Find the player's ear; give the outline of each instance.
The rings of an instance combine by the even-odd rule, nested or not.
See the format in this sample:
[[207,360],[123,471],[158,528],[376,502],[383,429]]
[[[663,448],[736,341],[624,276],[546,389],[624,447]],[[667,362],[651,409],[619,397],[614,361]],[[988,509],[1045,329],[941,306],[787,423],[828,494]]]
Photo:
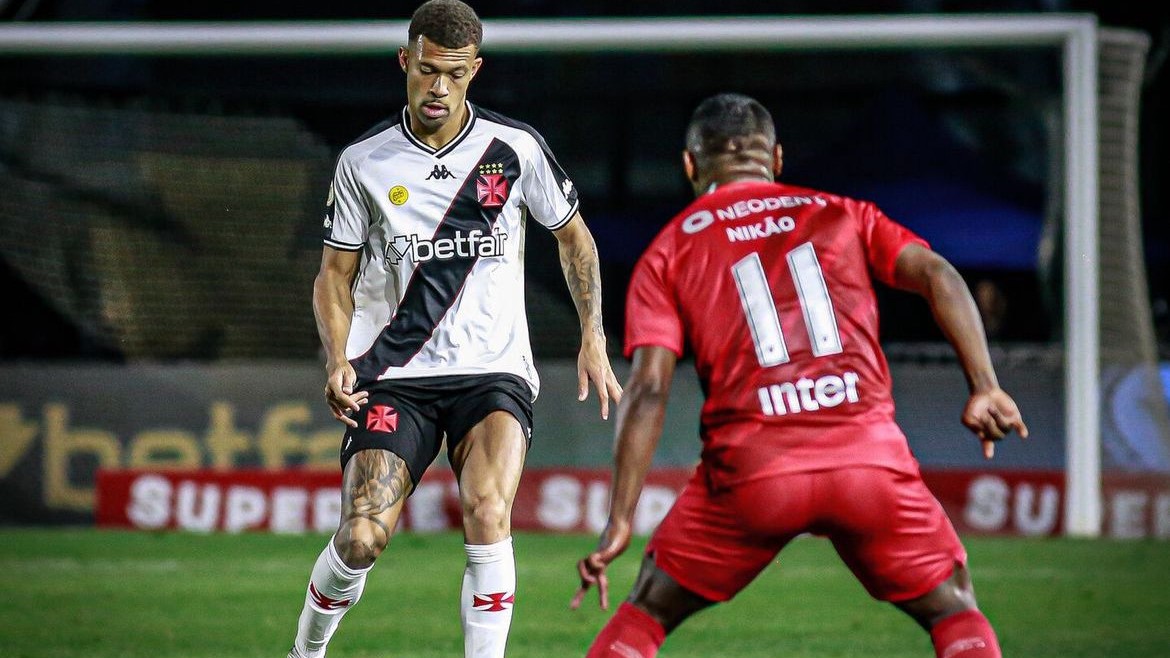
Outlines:
[[409,51],[406,47],[400,46],[398,50],[398,61],[401,68],[405,73],[407,71]]
[[783,150],[781,144],[777,143],[774,147],[773,154],[772,170],[774,177],[778,178],[781,173],[783,165]]
[[483,61],[482,57],[476,57],[473,61],[471,68],[470,75],[470,79],[474,79],[475,76],[482,65]]
[[685,174],[688,180],[694,183],[698,183],[696,162],[694,156],[690,151],[684,150],[682,154],[683,165]]

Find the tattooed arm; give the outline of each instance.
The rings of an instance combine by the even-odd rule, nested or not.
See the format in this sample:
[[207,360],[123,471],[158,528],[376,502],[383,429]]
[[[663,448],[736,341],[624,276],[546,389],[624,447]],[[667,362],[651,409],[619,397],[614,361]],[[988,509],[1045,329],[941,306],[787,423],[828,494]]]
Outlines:
[[600,401],[602,418],[608,419],[610,398],[616,403],[620,402],[622,390],[612,370],[606,350],[606,339],[602,321],[601,288],[598,254],[594,240],[581,215],[577,213],[565,226],[554,232],[559,244],[559,253],[562,269],[581,322],[582,334],[582,345],[578,360],[578,400],[586,400],[590,381],[596,387]]

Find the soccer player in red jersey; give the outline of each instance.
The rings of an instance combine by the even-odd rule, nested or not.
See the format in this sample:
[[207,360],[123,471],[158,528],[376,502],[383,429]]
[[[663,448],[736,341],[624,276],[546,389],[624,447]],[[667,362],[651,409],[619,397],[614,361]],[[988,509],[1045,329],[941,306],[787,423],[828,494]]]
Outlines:
[[977,607],[963,547],[942,508],[922,482],[918,466],[895,419],[888,366],[879,346],[878,316],[872,279],[922,295],[957,353],[971,392],[961,420],[981,440],[988,459],[997,441],[1014,429],[1024,438],[1028,432],[1014,400],[998,386],[977,309],[960,274],[921,239],[869,203],[775,182],[783,160],[770,114],[755,99],[726,93],[700,103],[688,127],[683,164],[699,198],[664,227],[635,267],[627,300],[626,354],[634,361],[617,424],[614,476],[608,521],[597,548],[578,563],[581,586],[571,605],[576,609],[591,586],[598,585],[602,609],[608,609],[607,566],[628,547],[634,510],[658,440],[677,359],[689,345],[707,398],[701,412],[702,458],[696,472],[651,539],[632,593],[595,639],[587,656],[654,657],[667,634],[696,611],[729,599],[749,584],[790,540],[806,531],[826,536],[872,596],[898,606],[929,632],[938,658],[1000,657],[996,634]]

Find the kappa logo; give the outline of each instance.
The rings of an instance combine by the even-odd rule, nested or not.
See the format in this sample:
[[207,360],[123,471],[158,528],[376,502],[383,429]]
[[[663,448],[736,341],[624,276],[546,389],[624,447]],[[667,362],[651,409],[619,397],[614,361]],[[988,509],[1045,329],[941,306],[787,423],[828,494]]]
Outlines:
[[498,612],[506,610],[509,607],[514,605],[514,595],[507,592],[499,592],[485,594],[473,593],[473,599],[472,606],[474,609],[486,612]]
[[450,178],[455,178],[455,175],[451,173],[445,165],[436,164],[428,175],[425,180],[442,180]]
[[367,414],[366,425],[368,431],[387,433],[391,433],[396,431],[398,422],[398,413],[393,407],[386,405],[374,405],[369,410]]
[[574,187],[573,183],[569,178],[565,178],[561,186],[561,190],[566,199],[570,199],[572,196],[574,191]]

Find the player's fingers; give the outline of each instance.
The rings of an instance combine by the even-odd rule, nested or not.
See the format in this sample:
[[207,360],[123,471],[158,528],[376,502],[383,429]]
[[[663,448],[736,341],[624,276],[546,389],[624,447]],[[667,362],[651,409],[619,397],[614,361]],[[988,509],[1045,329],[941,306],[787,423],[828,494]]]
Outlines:
[[1015,425],[1016,430],[1022,439],[1028,439],[1029,431],[1022,417],[1017,419],[1016,426]]
[[583,601],[588,588],[586,585],[582,585],[577,591],[571,600],[569,606],[571,610],[577,610]]
[[996,419],[999,426],[1005,434],[1009,433],[1014,430],[1023,438],[1027,438],[1028,430],[1022,418],[1017,409],[1012,408],[1005,412],[993,408],[993,415]]
[[608,577],[603,573],[598,576],[598,586],[600,601],[601,610],[609,610],[608,587]]
[[991,440],[983,440],[982,442],[984,458],[989,460],[993,458],[995,450],[995,442]]
[[608,370],[606,380],[607,389],[608,393],[613,400],[615,404],[620,404],[623,392],[623,388],[617,380],[612,370]]
[[996,418],[995,413],[990,411],[982,419],[982,429],[983,433],[982,438],[989,440],[997,441],[1003,438],[1004,432]]
[[578,400],[583,402],[586,398],[588,393],[589,377],[588,372],[583,368],[579,368],[578,373]]
[[601,417],[607,421],[609,414],[609,404],[610,398],[603,382],[598,382],[598,396],[600,400]]
[[358,426],[357,422],[345,413],[349,410],[337,406],[332,403],[330,405],[330,409],[334,417],[348,426],[356,428]]
[[577,566],[578,571],[581,582],[583,588],[588,589],[588,587],[596,581],[595,570],[586,558],[578,561]]

